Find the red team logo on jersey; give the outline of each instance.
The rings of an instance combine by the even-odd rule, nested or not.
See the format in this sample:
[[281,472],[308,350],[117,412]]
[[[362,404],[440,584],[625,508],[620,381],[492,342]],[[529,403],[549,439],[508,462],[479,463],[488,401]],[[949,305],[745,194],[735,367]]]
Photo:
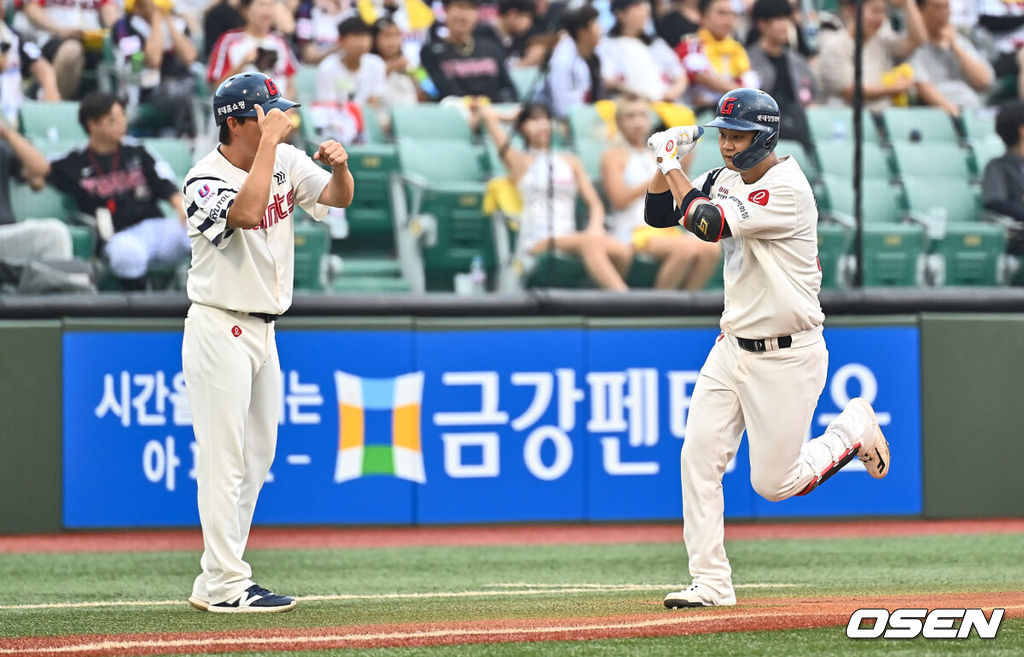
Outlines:
[[275,96],[279,93],[278,89],[276,85],[273,80],[269,79],[264,80],[268,91],[271,96]]
[[232,335],[236,338],[240,336],[242,332],[239,326],[236,325],[232,327],[231,331]]
[[749,201],[757,204],[762,206],[766,206],[768,202],[769,198],[769,192],[766,190],[757,190],[750,193],[748,197]]
[[733,112],[734,104],[737,98],[733,97],[728,97],[730,98],[726,98],[722,105],[721,114],[724,115],[729,115]]

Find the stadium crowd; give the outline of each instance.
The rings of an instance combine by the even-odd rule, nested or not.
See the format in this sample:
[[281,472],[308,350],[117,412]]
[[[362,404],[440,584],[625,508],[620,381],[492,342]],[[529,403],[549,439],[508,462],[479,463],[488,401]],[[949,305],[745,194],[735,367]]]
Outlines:
[[[92,233],[86,241],[116,289],[139,290],[154,286],[153,268],[180,266],[189,252],[180,189],[187,164],[174,168],[144,141],[168,137],[195,148],[195,160],[217,142],[208,108],[213,88],[239,71],[260,71],[272,77],[285,95],[305,105],[296,140],[335,139],[349,146],[395,138],[395,110],[432,103],[457,109],[474,135],[496,153],[493,172],[506,180],[519,238],[514,250],[526,263],[554,250],[577,257],[594,286],[624,290],[638,253],[658,267],[652,285],[670,289],[702,289],[719,264],[719,250],[681,231],[649,229],[643,222],[644,189],[656,166],[645,146],[646,135],[661,125],[688,123],[713,111],[724,91],[741,86],[765,89],[781,105],[781,138],[797,146],[799,163],[816,176],[821,135],[809,118],[818,108],[850,106],[854,91],[855,2],[796,3],[785,0],[455,0],[122,0],[0,0],[0,282],[5,292],[75,288],[74,252],[71,228],[76,219]],[[1008,253],[1024,252],[1014,226],[1024,221],[1024,4],[994,0],[863,0],[863,95],[874,127],[886,132],[882,113],[893,107],[928,106],[943,110],[966,157],[977,157],[971,182],[983,209],[1006,218]],[[583,137],[566,126],[586,107],[596,108],[607,130],[597,151],[578,148]],[[29,203],[25,189],[59,191],[66,213],[41,217],[17,205]],[[59,114],[41,131],[27,130],[26,115],[77,102],[75,115]],[[329,237],[342,245],[355,229],[341,211],[328,217]],[[26,282],[31,262],[51,265],[56,274]],[[830,139],[847,139],[845,123],[836,122]],[[909,141],[920,141],[926,131],[909,133]]]

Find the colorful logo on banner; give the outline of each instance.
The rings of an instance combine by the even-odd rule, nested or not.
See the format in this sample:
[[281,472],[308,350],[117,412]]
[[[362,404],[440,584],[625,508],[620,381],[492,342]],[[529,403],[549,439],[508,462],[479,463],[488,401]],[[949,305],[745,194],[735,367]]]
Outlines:
[[426,483],[421,434],[421,416],[423,381],[423,372],[410,373],[391,378],[363,378],[338,370],[335,375],[339,412],[339,445],[334,477],[336,484],[370,475],[390,475],[398,478],[419,483]]

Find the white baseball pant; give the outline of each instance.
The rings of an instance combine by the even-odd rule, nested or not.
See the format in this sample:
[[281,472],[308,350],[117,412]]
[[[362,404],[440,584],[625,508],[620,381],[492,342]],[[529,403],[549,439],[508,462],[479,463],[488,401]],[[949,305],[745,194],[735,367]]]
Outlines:
[[193,597],[215,604],[233,599],[252,585],[250,566],[243,558],[258,495],[271,466],[275,454],[281,393],[280,367],[273,323],[208,306],[193,303],[186,318],[182,351],[183,369],[190,402],[197,445],[196,466],[199,511],[204,541],[204,552],[201,560],[202,572],[194,582]]
[[724,504],[722,480],[726,467],[738,449],[744,428],[747,432],[752,485],[756,492],[772,502],[802,493],[872,429],[872,420],[857,407],[851,407],[833,421],[822,436],[805,443],[804,439],[827,377],[828,354],[821,327],[795,334],[790,348],[754,353],[741,350],[734,335],[721,334],[701,370],[692,397],[681,458],[684,535],[691,579],[713,591],[722,602],[735,601],[730,565],[724,547]]

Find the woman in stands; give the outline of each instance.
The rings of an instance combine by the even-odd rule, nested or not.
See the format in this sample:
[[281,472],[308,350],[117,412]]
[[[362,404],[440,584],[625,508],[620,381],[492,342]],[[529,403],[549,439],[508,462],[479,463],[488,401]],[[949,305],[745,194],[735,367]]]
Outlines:
[[[514,130],[522,139],[525,149],[514,146],[499,124],[499,116],[492,107],[471,104],[474,119],[482,118],[492,139],[497,146],[509,178],[519,191],[523,204],[518,248],[520,252],[534,256],[552,249],[580,256],[590,277],[602,288],[623,291],[627,289],[623,278],[631,263],[632,250],[609,235],[604,229],[604,208],[579,159],[575,155],[551,150],[552,116],[548,107],[540,103],[525,103],[514,121]],[[577,195],[581,196],[589,211],[588,228],[582,232],[577,230],[575,216]]]
[[660,262],[660,266],[655,279],[655,287],[661,289],[702,289],[719,263],[721,251],[719,244],[702,241],[680,227],[670,228],[654,228],[644,221],[644,206],[647,184],[657,168],[655,155],[645,144],[652,130],[649,104],[644,99],[630,95],[618,100],[615,117],[620,138],[618,143],[604,152],[601,164],[603,186],[611,207],[608,223],[611,234],[620,242]]

